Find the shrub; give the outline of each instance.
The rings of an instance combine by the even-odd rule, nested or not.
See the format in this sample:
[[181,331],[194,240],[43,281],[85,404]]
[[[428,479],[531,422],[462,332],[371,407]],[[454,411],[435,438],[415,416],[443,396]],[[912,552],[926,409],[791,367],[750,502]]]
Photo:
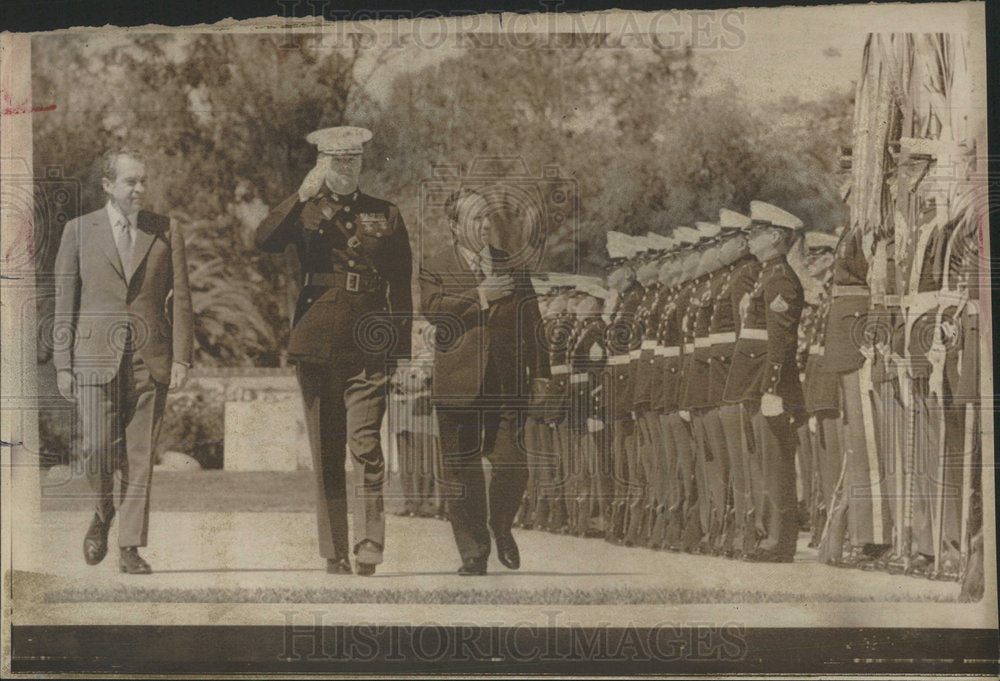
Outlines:
[[159,447],[161,451],[168,450],[181,451],[195,458],[204,469],[221,469],[223,464],[224,408],[224,394],[219,390],[208,390],[202,385],[196,392],[187,392],[169,396],[166,407],[161,431]]

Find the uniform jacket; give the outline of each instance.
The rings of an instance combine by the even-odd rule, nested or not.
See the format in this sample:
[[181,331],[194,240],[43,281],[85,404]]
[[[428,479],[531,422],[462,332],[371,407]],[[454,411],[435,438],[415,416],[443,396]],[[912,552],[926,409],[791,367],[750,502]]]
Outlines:
[[661,368],[660,413],[669,413],[678,409],[683,343],[682,325],[695,284],[692,280],[677,286],[676,291],[667,308],[661,312],[660,343],[663,348],[664,358]]
[[657,304],[656,324],[652,335],[654,346],[652,362],[649,366],[650,380],[649,390],[650,394],[650,411],[660,414],[665,413],[665,404],[664,377],[668,363],[672,358],[667,356],[674,351],[667,349],[666,342],[669,337],[669,327],[675,324],[674,316],[678,291],[676,287],[662,288]]
[[748,255],[731,264],[724,270],[725,275],[715,297],[709,331],[711,355],[708,386],[708,402],[713,406],[721,406],[724,401],[725,388],[732,362],[740,321],[739,305],[744,295],[749,293],[755,285],[760,272],[760,263],[752,256]]
[[603,344],[603,323],[598,316],[579,317],[571,358],[571,377],[570,390],[575,408],[573,425],[576,432],[585,432],[587,425],[586,418],[600,418],[603,388],[602,381],[605,351]]
[[612,321],[606,330],[606,346],[608,354],[608,384],[611,394],[606,396],[611,418],[615,419],[629,417],[633,407],[633,386],[630,353],[641,348],[641,336],[637,322],[637,310],[645,289],[634,281],[622,295],[621,301]]
[[551,378],[545,380],[545,394],[535,396],[539,405],[545,404],[545,419],[551,423],[566,419],[569,404],[570,386],[570,373],[569,352],[574,340],[575,322],[572,313],[563,312],[547,318],[542,321],[545,337],[548,341],[547,348],[539,348],[540,352],[548,351]]
[[825,369],[823,360],[825,351],[825,329],[830,307],[830,293],[831,285],[828,281],[820,296],[820,302],[816,309],[814,322],[808,332],[806,339],[808,345],[804,373],[804,395],[806,411],[815,415],[824,414],[835,415],[839,410],[839,374]]
[[[687,299],[686,311],[681,321],[681,330],[683,342],[679,374],[678,397],[678,409],[688,410],[702,406],[704,383],[707,379],[707,363],[696,362],[695,353],[695,340],[699,321],[704,318],[703,308],[710,304],[711,286],[711,277],[704,275],[694,281],[690,296]],[[703,356],[700,360],[707,360],[707,356]],[[703,385],[691,385],[701,383]],[[705,328],[707,332],[707,322]]]
[[169,218],[142,210],[137,215],[131,277],[127,279],[115,242],[106,207],[70,221],[65,227],[54,267],[56,282],[53,361],[57,370],[73,369],[81,384],[96,385],[107,383],[117,375],[123,352],[126,326],[132,327],[134,352],[146,363],[153,379],[161,383],[169,383],[172,361],[191,363],[193,340],[193,317],[183,240],[179,230]]
[[733,402],[758,399],[765,393],[775,394],[784,400],[786,409],[800,407],[804,402],[796,358],[799,322],[804,300],[802,286],[797,276],[784,257],[779,256],[763,264],[757,284],[742,304],[742,323],[725,392],[726,402]]
[[858,370],[865,360],[860,350],[870,304],[867,280],[868,264],[862,249],[862,236],[859,229],[845,230],[837,249],[833,266],[831,302],[826,324],[825,349],[823,357],[823,370],[837,373],[846,373]]
[[[481,278],[454,254],[446,269],[421,273],[423,314],[437,327],[434,367],[434,402],[441,405],[467,406],[483,396],[485,380],[489,371],[490,387],[497,387],[491,395],[506,404],[522,404],[530,401],[532,379],[551,378],[548,354],[536,342],[542,319],[528,272],[522,268],[506,268],[514,282],[514,294],[490,304],[486,310],[481,309],[477,288]],[[508,253],[491,247],[494,271],[504,271]]]
[[[290,245],[295,245],[303,274],[355,273],[366,282],[377,282],[375,290],[353,292],[339,286],[317,286],[305,281],[297,302],[288,350],[291,361],[362,363],[371,371],[384,370],[386,360],[404,361],[410,358],[412,305],[411,292],[412,262],[408,234],[396,205],[357,191],[347,197],[338,197],[325,190],[303,203],[295,193],[277,206],[257,227],[256,244],[261,250],[278,253]],[[357,238],[355,247],[350,242],[351,236]]]
[[684,402],[687,409],[703,409],[712,405],[710,398],[711,348],[710,329],[715,307],[727,272],[721,268],[707,277],[698,291],[698,305],[692,319],[693,350],[690,357],[689,372],[686,377],[686,398]]
[[639,326],[642,338],[638,352],[632,351],[635,358],[630,363],[633,387],[633,410],[637,413],[648,413],[651,409],[652,396],[651,392],[653,371],[655,364],[655,348],[659,322],[659,300],[664,290],[661,284],[655,283],[646,289],[638,314]]

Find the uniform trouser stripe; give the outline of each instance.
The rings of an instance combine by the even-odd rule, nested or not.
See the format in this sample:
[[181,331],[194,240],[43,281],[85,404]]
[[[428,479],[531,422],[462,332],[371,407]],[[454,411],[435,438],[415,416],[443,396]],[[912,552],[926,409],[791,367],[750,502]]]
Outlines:
[[[882,480],[878,454],[874,445],[873,424],[866,425],[865,409],[861,400],[867,400],[870,407],[870,396],[866,387],[862,390],[860,371],[841,374],[842,397],[846,439],[844,443],[850,458],[850,468],[845,479],[851,542],[856,545],[871,543],[882,544],[887,542],[890,534],[885,531],[889,515],[884,507],[886,500],[881,488]],[[872,422],[869,409],[868,423]]]

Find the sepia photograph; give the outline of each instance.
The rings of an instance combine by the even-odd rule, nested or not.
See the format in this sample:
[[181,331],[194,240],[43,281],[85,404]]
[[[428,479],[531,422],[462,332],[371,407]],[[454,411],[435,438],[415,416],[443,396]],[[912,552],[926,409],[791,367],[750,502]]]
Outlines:
[[992,333],[986,2],[906,3],[564,12],[543,3],[514,12],[338,10],[328,3],[275,3],[268,17],[179,26],[88,27],[0,33],[0,265],[3,671],[6,675],[513,675],[758,677],[773,674],[997,677],[998,653]]

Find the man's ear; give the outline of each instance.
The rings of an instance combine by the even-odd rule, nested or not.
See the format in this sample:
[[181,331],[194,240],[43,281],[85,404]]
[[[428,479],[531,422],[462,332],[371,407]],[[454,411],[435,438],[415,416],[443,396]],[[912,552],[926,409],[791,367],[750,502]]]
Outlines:
[[102,187],[105,193],[110,194],[111,189],[113,186],[113,181],[106,177],[102,177]]

